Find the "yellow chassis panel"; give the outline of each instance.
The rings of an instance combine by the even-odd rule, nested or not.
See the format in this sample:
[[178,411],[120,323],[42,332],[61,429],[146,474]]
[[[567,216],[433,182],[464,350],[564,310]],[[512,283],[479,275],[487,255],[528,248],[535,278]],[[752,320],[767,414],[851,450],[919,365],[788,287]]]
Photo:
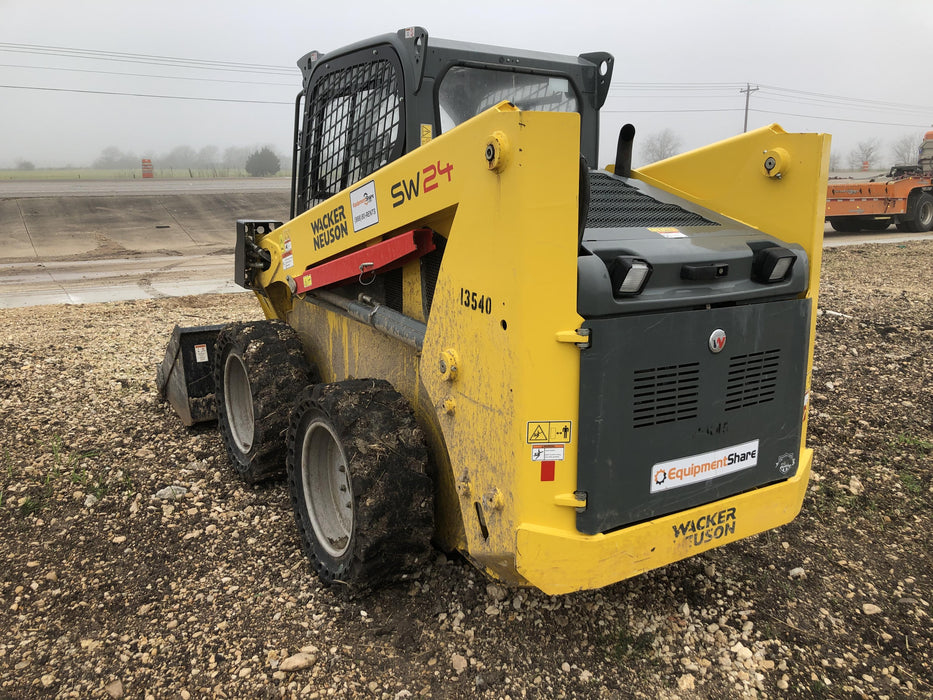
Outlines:
[[[438,536],[444,546],[462,551],[493,577],[558,593],[602,586],[788,522],[800,511],[813,453],[801,443],[798,474],[791,480],[602,535],[586,536],[576,530],[576,496],[580,401],[580,317],[576,310],[579,136],[579,115],[520,111],[504,103],[442,135],[284,225],[259,241],[272,254],[272,267],[260,277],[259,299],[267,316],[286,319],[297,328],[326,381],[369,376],[387,377],[411,402],[429,440],[437,469]],[[805,248],[812,268],[808,298],[817,298],[829,137],[817,134],[790,134],[771,126],[640,170],[633,176]],[[316,306],[289,292],[289,285],[310,266],[422,225],[447,239],[422,351],[395,349],[362,323]],[[355,227],[353,191],[365,186],[376,194],[378,223]],[[418,273],[416,267],[405,268],[405,313],[420,321]],[[549,479],[534,454],[540,434],[561,449]],[[770,172],[762,164],[770,157],[776,165]]]
[[811,470],[813,450],[805,449],[797,475],[786,481],[628,527],[612,533],[592,536],[570,536],[564,531],[532,524],[520,525],[517,535],[518,571],[529,583],[552,595],[605,586],[708,550],[789,523],[799,513]]

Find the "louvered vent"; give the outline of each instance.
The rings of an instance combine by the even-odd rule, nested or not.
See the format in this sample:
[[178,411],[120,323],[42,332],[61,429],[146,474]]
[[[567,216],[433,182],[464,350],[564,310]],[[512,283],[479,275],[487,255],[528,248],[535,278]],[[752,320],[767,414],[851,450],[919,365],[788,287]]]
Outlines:
[[735,356],[730,359],[728,382],[726,392],[726,411],[735,410],[772,401],[775,395],[780,357],[780,349]]
[[676,205],[661,202],[641,192],[634,187],[606,173],[590,172],[590,201],[587,220],[587,228],[696,226],[717,227],[721,225]]
[[699,362],[638,370],[634,372],[633,413],[633,427],[638,428],[695,418],[698,414]]

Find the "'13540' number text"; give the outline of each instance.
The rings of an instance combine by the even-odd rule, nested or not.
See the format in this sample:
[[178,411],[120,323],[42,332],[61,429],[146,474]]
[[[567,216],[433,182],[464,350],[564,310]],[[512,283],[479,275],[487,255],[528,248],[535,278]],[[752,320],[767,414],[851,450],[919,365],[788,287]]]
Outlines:
[[491,314],[492,308],[492,301],[490,297],[465,288],[460,288],[460,302],[466,308],[487,314]]

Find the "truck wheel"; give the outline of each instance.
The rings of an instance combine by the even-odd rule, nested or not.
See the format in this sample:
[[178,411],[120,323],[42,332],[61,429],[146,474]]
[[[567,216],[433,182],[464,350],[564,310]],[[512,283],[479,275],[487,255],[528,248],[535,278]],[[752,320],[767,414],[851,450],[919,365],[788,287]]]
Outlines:
[[861,231],[861,224],[856,217],[834,217],[829,219],[830,226],[837,232],[848,233],[853,233]]
[[873,232],[880,232],[884,231],[889,227],[891,222],[888,220],[867,220],[862,223],[861,226],[863,230]]
[[433,526],[433,488],[426,471],[427,453],[423,435],[406,400],[383,380],[365,379],[309,387],[297,398],[288,429],[287,471],[290,494],[303,551],[324,584],[343,583],[351,593],[360,594],[385,584],[407,578],[421,569],[429,553]]
[[927,232],[933,229],[933,195],[926,193],[921,193],[917,199],[914,210],[914,215],[912,221],[912,230],[918,232]]
[[229,324],[220,331],[215,342],[213,373],[218,420],[228,456],[237,473],[248,483],[255,483],[282,471],[285,464],[286,434],[290,409],[297,394],[312,381],[319,380],[305,358],[300,340],[294,330],[279,320]]

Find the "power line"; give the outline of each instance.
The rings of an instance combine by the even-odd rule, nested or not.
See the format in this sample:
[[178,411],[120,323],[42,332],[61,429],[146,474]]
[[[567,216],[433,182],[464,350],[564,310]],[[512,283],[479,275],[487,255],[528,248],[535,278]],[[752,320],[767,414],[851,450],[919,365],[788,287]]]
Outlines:
[[744,83],[734,82],[703,82],[699,83],[689,82],[614,82],[610,84],[610,89],[629,89],[633,88],[662,89],[719,89],[740,87]]
[[[926,106],[863,98],[848,97],[819,92],[805,91],[764,84],[756,84],[763,94],[771,94],[778,98],[783,98],[805,104],[825,104],[831,106],[847,106],[861,109],[892,110],[933,113],[933,106]],[[714,98],[714,94],[693,94],[697,93],[711,93],[738,89],[744,93],[747,88],[746,83],[680,83],[672,82],[644,83],[631,82],[627,83],[612,83],[610,87],[611,97],[633,99],[642,98],[642,95],[621,95],[617,93],[635,90],[641,90],[652,94],[644,96],[646,99],[654,97],[689,98]],[[667,92],[672,94],[661,96],[657,92]]]
[[755,109],[754,108],[749,111],[757,113],[799,117],[811,119],[818,119],[843,122],[866,124],[878,126],[898,126],[902,127],[923,129],[929,127],[924,125],[874,121],[860,120],[843,118],[801,114],[776,111]]
[[854,98],[842,96],[838,96],[824,93],[804,91],[767,85],[761,85],[761,87],[778,92],[795,94],[818,98],[833,101],[839,101],[851,104],[862,103],[862,104],[920,111],[933,111],[933,106],[924,106],[861,98]]
[[62,68],[46,66],[26,66],[14,64],[0,64],[0,67],[15,68],[21,68],[29,70],[47,70],[69,72],[73,72],[134,77],[152,78],[193,81],[237,84],[260,85],[291,87],[297,87],[297,83],[272,83],[265,81],[245,81],[216,78],[201,78],[189,76],[175,76],[129,73],[124,72],[69,68]]
[[0,51],[92,60],[121,62],[191,68],[206,70],[246,72],[283,75],[287,74],[294,75],[297,68],[270,65],[188,58],[121,52],[104,51],[75,48],[35,45],[0,42]]
[[623,114],[634,113],[686,113],[709,112],[741,112],[743,108],[711,108],[707,109],[607,109],[601,109],[600,114],[613,113]]
[[667,91],[643,94],[634,93],[626,94],[610,94],[608,98],[618,100],[658,100],[671,99],[694,100],[708,100],[728,98],[734,96],[734,89],[722,89],[715,92],[700,93],[698,92],[680,93]]
[[286,102],[255,100],[220,98],[198,97],[167,95],[159,95],[140,93],[88,90],[64,88],[55,88],[34,86],[0,85],[0,89],[11,89],[90,94],[138,97],[160,99],[168,99],[184,101],[195,101],[250,104],[283,105],[294,105],[292,101]]
[[784,95],[780,93],[773,93],[763,88],[761,100],[828,108],[835,108],[844,107],[851,110],[875,112],[885,112],[889,113],[893,111],[904,113],[933,114],[933,108],[910,108],[906,106],[892,107],[846,103],[816,98],[800,97],[793,95]]

